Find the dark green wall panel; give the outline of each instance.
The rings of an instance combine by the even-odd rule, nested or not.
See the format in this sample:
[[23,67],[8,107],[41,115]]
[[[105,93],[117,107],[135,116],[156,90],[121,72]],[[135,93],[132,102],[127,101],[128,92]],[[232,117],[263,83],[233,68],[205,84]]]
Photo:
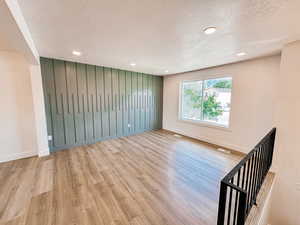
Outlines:
[[41,68],[43,81],[45,100],[45,108],[47,116],[47,125],[48,135],[53,137],[49,142],[50,149],[53,151],[79,145],[93,143],[110,138],[123,136],[154,129],[160,129],[162,125],[162,87],[163,89],[162,77],[133,72],[97,66],[45,58],[41,58]]

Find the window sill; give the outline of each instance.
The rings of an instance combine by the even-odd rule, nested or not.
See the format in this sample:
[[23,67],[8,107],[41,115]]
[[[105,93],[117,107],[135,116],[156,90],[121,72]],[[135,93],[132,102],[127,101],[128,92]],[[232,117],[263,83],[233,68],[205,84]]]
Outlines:
[[211,122],[199,121],[192,120],[186,119],[179,119],[179,122],[189,123],[191,124],[200,126],[205,127],[216,129],[222,130],[225,131],[231,132],[231,130],[229,126],[227,126]]

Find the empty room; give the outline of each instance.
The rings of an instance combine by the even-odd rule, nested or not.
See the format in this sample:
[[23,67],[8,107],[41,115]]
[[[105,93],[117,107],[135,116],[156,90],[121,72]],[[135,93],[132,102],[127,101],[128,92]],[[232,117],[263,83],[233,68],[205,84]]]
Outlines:
[[0,0],[0,189],[0,225],[300,225],[300,149],[298,145],[300,121],[300,0],[139,0]]

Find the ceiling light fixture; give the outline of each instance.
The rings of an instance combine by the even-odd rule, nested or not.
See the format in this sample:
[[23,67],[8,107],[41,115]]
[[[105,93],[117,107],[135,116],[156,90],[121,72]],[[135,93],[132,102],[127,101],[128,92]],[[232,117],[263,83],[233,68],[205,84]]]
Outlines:
[[170,71],[166,70],[165,69],[165,73],[168,73]]
[[136,63],[130,63],[131,66],[136,66]]
[[72,53],[73,55],[80,56],[81,54],[81,52],[77,51],[74,50]]
[[208,35],[211,34],[215,33],[217,29],[215,28],[217,27],[208,27],[204,29],[204,33]]
[[244,52],[240,52],[235,55],[239,56],[245,56],[247,54]]

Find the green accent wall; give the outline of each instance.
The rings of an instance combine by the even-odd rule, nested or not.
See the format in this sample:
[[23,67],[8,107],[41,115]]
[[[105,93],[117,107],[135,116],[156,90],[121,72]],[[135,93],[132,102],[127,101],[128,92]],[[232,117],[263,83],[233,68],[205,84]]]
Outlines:
[[161,129],[162,125],[162,96],[163,82],[162,77],[110,68],[46,58],[41,58],[41,68],[44,92],[48,134],[53,139],[49,141],[50,150],[54,151],[80,145],[93,143],[110,138],[125,136],[150,130]]

